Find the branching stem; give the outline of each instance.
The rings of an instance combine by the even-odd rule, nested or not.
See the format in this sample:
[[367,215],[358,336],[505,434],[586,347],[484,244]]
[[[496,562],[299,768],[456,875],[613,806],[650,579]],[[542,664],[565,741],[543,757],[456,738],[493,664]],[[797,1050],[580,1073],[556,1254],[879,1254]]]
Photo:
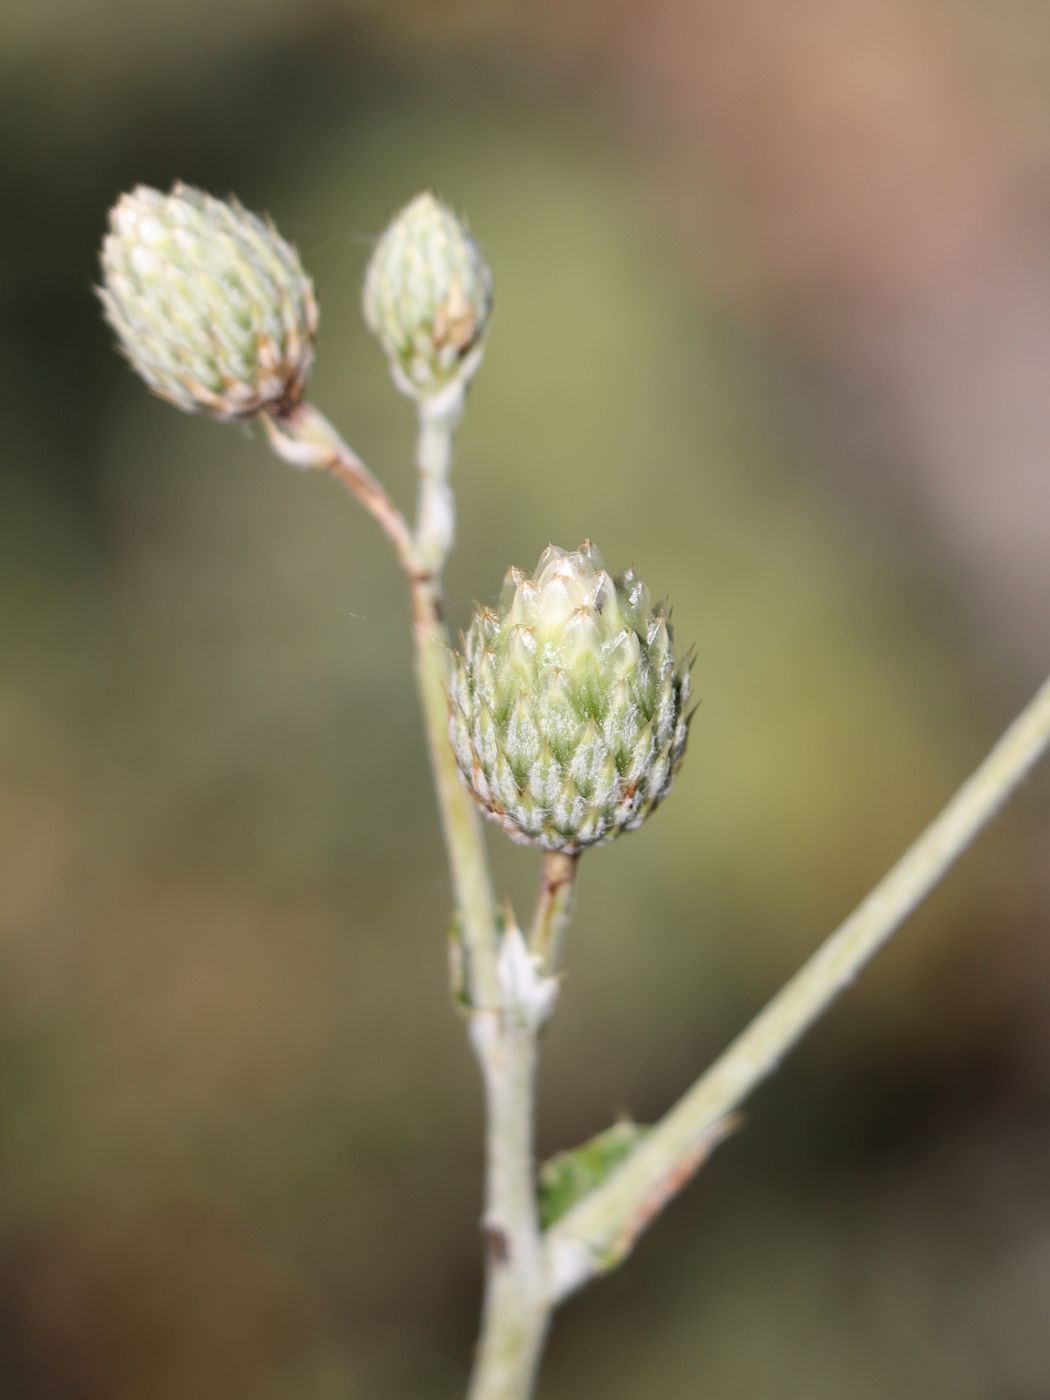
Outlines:
[[[424,514],[415,536],[384,488],[331,424],[313,405],[303,402],[279,417],[261,415],[273,449],[295,466],[323,470],[335,476],[379,523],[392,545],[408,579],[412,602],[417,681],[464,947],[467,993],[473,1006],[492,1009],[499,1005],[494,902],[479,817],[459,774],[448,736],[447,688],[448,641],[444,623],[440,574],[445,554],[428,532],[430,518]],[[453,426],[448,426],[445,450],[450,461]]]
[[[540,1237],[538,1228],[533,1140],[534,1086],[539,1020],[523,1013],[503,954],[524,946],[498,934],[494,900],[479,817],[460,775],[448,735],[448,650],[440,579],[454,533],[454,503],[449,481],[454,433],[462,413],[462,399],[420,413],[420,503],[414,532],[376,479],[317,409],[305,403],[262,419],[275,451],[297,466],[322,469],[337,477],[382,526],[406,574],[412,595],[417,679],[460,922],[471,1038],[482,1070],[487,1114],[485,1231],[487,1262],[484,1320],[469,1400],[529,1400],[553,1307],[621,1260],[732,1125],[734,1111],[929,894],[1050,746],[1050,680],[1045,684],[968,781],[892,870],[721,1056],[610,1175]],[[556,970],[564,931],[570,917],[578,857],[548,852],[529,946],[544,975]]]

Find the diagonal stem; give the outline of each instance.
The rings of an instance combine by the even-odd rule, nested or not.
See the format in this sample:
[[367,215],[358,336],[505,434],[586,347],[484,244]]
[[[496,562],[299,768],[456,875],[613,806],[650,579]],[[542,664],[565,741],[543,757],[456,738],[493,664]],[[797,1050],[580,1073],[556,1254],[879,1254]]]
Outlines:
[[336,477],[377,521],[388,537],[403,568],[410,578],[417,567],[416,550],[408,525],[382,485],[319,410],[307,402],[300,402],[280,414],[262,413],[259,417],[275,452],[296,467],[323,470]]
[[303,402],[278,415],[260,414],[274,451],[295,466],[324,470],[337,478],[378,522],[392,545],[408,579],[412,600],[416,672],[428,744],[465,951],[467,989],[473,1006],[493,1008],[499,1004],[499,985],[496,967],[497,943],[493,896],[479,818],[460,776],[448,736],[447,694],[448,642],[444,624],[440,575],[444,554],[428,566],[428,540],[424,531],[415,539],[403,516],[380,483],[332,425],[313,405]]
[[756,1086],[775,1070],[787,1052],[851,982],[940,881],[1050,746],[1050,684],[1048,680],[966,783],[896,865],[724,1053],[660,1121],[621,1166],[547,1233],[547,1263],[556,1300],[563,1298],[622,1260],[642,1231],[726,1130],[730,1115]]

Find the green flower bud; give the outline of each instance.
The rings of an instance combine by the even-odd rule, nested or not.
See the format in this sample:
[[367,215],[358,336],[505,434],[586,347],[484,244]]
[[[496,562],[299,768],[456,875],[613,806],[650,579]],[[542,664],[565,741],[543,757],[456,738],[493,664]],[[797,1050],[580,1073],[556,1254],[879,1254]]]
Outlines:
[[477,370],[483,354],[483,341],[493,304],[493,276],[476,242],[456,215],[431,193],[420,194],[393,219],[379,239],[365,273],[363,307],[366,322],[387,355],[395,383],[405,393],[419,400],[432,398],[451,385],[464,386]]
[[154,392],[185,411],[206,413],[220,419],[240,418],[267,408],[291,406],[300,400],[312,361],[318,314],[312,286],[293,247],[281,239],[272,225],[249,212],[234,200],[224,202],[178,182],[168,195],[144,186],[122,196],[111,211],[101,254],[103,284],[98,293],[129,362]]
[[645,585],[631,570],[615,580],[606,571],[595,547],[587,540],[573,553],[550,546],[541,557],[534,580],[515,568],[508,573],[499,608],[477,612],[453,665],[450,701],[450,735],[460,766],[475,800],[517,840],[555,851],[576,852],[638,827],[669,790],[686,748],[690,688],[689,666],[676,664],[670,625],[663,605],[652,606]]

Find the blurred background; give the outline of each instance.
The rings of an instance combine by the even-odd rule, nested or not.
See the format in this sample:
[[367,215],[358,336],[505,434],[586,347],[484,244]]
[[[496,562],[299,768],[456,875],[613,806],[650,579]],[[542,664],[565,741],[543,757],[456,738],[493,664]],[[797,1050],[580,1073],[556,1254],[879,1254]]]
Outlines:
[[[150,397],[114,352],[91,289],[106,209],[123,188],[181,178],[269,211],[315,275],[323,315],[314,397],[403,501],[412,493],[410,413],[360,324],[359,284],[371,241],[397,206],[428,185],[466,212],[497,274],[498,314],[460,445],[460,549],[448,577],[454,625],[548,543],[594,537],[613,568],[635,562],[697,650],[698,718],[676,793],[642,833],[585,860],[561,1011],[546,1040],[540,1137],[544,1155],[583,1139],[627,1109],[643,1122],[659,1113],[891,863],[979,759],[1046,672],[1050,631],[1050,9],[1020,0],[816,0],[780,7],[744,0],[495,2],[6,0],[0,20],[0,415],[0,1392],[6,1400],[453,1400],[466,1384],[479,1290],[479,1086],[444,980],[449,894],[415,712],[406,601],[382,540],[333,483],[301,477],[272,459],[256,433],[187,418]],[[1050,778],[1040,772],[904,934],[749,1108],[748,1121],[624,1267],[558,1317],[541,1396],[1039,1400],[1050,1394]],[[498,879],[525,913],[539,867],[493,832]]]

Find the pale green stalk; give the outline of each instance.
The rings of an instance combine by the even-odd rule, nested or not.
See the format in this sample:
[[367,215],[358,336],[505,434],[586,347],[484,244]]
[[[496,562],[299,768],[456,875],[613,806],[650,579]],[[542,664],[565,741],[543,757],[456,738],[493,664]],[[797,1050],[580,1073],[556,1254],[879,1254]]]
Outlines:
[[491,1008],[499,1005],[494,903],[478,813],[460,778],[447,733],[447,691],[448,641],[444,626],[440,573],[445,557],[428,531],[425,513],[416,537],[381,485],[325,417],[311,405],[303,403],[281,418],[261,415],[272,445],[280,455],[297,466],[324,470],[337,477],[377,520],[390,540],[407,575],[412,599],[417,681],[451,871],[463,945],[468,995],[472,1006]]
[[484,1226],[486,1257],[486,1283],[481,1332],[468,1400],[526,1400],[532,1393],[551,1312],[537,1215],[534,1152],[534,1087],[537,1051],[536,1026],[520,1023],[511,1012],[499,1018],[475,1017],[470,1033],[482,1069],[486,1099],[486,1160]]
[[448,734],[449,641],[445,624],[441,577],[454,536],[454,502],[450,482],[455,432],[463,413],[463,393],[443,397],[443,407],[436,409],[420,404],[417,460],[420,476],[420,496],[414,543],[416,564],[410,578],[413,599],[416,672],[435,783],[460,915],[468,996],[472,1009],[492,1011],[500,1006],[495,905],[479,814],[462,780]]
[[[515,1008],[515,991],[509,971],[483,1000],[474,1000],[470,1021],[471,1040],[481,1068],[486,1108],[484,1233],[486,1261],[485,1299],[476,1364],[470,1387],[471,1400],[524,1400],[531,1394],[550,1315],[537,1215],[534,1149],[534,1094],[538,1024]],[[461,387],[456,394],[420,404],[417,460],[421,476],[416,540],[418,555],[435,574],[442,569],[454,534],[454,501],[450,481],[455,431],[462,417],[464,401]],[[450,787],[446,809],[456,820],[469,818],[478,839],[450,841],[453,862],[481,849],[478,812],[463,782],[447,733],[447,644],[444,628],[428,630],[417,615],[417,668],[432,735],[440,719],[440,744],[431,743],[437,781]]]
[[547,973],[555,973],[560,965],[563,939],[572,916],[575,883],[579,862],[579,853],[544,852],[540,893],[529,942],[531,950]]
[[416,537],[418,550],[422,564],[440,575],[453,544],[455,521],[455,501],[450,479],[453,459],[454,435],[461,421],[465,407],[465,392],[462,386],[455,385],[435,400],[423,400],[419,406],[419,429],[416,454],[419,474],[419,495]]
[[937,884],[1022,781],[1050,744],[1050,683],[1049,679],[967,782],[897,864],[726,1051],[649,1133],[631,1155],[595,1190],[551,1228],[546,1237],[547,1264],[554,1298],[558,1301],[622,1260],[643,1230],[692,1173],[729,1125],[730,1115],[759,1083],[775,1070],[786,1053],[856,976]]
[[497,935],[493,896],[479,815],[460,775],[448,737],[448,640],[443,621],[443,602],[439,579],[425,570],[411,578],[416,673],[433,774],[456,897],[464,958],[464,975],[469,1004],[478,1013],[493,1013],[500,1004],[500,990],[496,967]]

